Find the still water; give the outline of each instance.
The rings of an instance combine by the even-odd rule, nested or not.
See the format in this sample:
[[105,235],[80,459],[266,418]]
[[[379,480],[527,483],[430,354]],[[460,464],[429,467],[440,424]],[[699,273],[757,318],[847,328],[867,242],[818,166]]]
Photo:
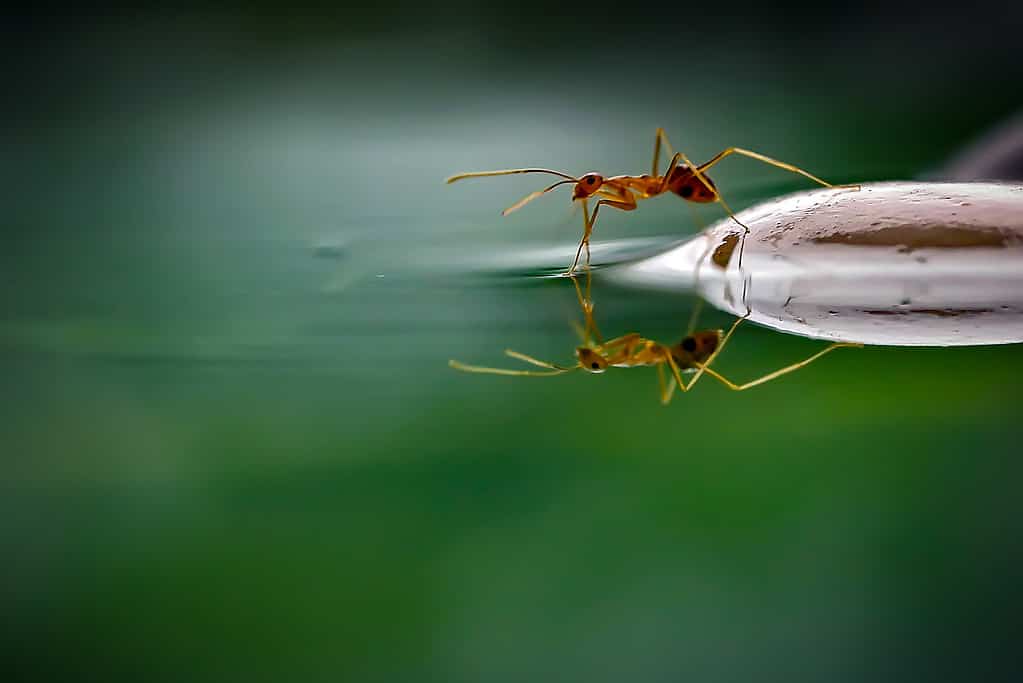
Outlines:
[[[512,98],[470,69],[436,80],[427,66],[378,60],[372,76],[357,80],[350,60],[316,54],[150,104],[114,106],[133,77],[130,62],[92,109],[63,127],[23,131],[5,142],[8,238],[2,257],[2,512],[4,640],[17,670],[135,678],[328,678],[332,680],[659,680],[801,676],[850,681],[1000,661],[1019,606],[1020,519],[1020,346],[842,350],[780,381],[737,395],[710,381],[662,408],[651,368],[545,378],[490,377],[453,372],[448,359],[500,366],[508,347],[554,362],[571,362],[579,313],[571,280],[547,277],[570,262],[582,222],[563,194],[546,198],[506,219],[498,211],[535,187],[527,177],[446,188],[442,179],[457,171],[539,164],[577,173],[589,168],[643,172],[658,124],[698,158],[739,143],[803,165],[835,183],[910,176],[941,160],[926,125],[895,130],[905,144],[894,159],[882,135],[849,150],[861,122],[809,89],[764,87],[749,110],[724,91],[697,116],[679,117],[679,102],[640,82],[613,104],[582,116],[569,94],[525,73],[503,76],[520,85]],[[593,283],[596,319],[607,337],[631,331],[673,343],[686,329],[695,299],[690,293],[624,285],[598,270]],[[595,238],[594,260],[629,260],[667,249],[720,217],[712,206],[693,215],[667,196],[632,214],[603,214]],[[735,379],[751,378],[810,354],[825,343],[749,325],[741,330],[717,365]],[[737,162],[714,178],[736,208],[807,187],[781,171]],[[836,114],[800,122],[782,116],[794,102]],[[700,324],[724,328],[734,316],[707,308]]]

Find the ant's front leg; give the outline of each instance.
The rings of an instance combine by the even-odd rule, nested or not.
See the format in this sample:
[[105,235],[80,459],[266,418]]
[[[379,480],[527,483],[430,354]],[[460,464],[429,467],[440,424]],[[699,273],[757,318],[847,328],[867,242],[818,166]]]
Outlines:
[[567,274],[571,275],[577,267],[583,248],[586,247],[586,264],[589,268],[590,260],[589,239],[600,208],[606,205],[626,211],[636,210],[637,206],[635,197],[630,190],[623,188],[613,188],[617,191],[613,194],[602,190],[593,195],[605,197],[598,201],[592,214],[587,216],[587,207],[585,198],[583,203],[585,224],[583,237],[579,244],[574,261]]

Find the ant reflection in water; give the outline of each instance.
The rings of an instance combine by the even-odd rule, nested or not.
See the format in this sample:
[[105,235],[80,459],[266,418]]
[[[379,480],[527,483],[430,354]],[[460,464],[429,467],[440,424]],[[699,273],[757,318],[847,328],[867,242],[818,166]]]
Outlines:
[[[801,361],[784,367],[742,384],[736,384],[710,367],[726,345],[738,327],[750,314],[737,318],[725,334],[721,329],[694,331],[699,309],[698,305],[691,318],[688,332],[678,344],[666,345],[643,337],[637,333],[630,333],[604,342],[593,316],[593,304],[590,298],[590,276],[588,271],[585,297],[576,278],[572,277],[579,303],[584,315],[585,327],[576,325],[584,343],[575,350],[576,364],[569,366],[561,366],[509,349],[504,350],[507,356],[544,369],[540,370],[521,370],[468,365],[455,360],[448,361],[451,368],[467,372],[514,376],[548,377],[581,370],[594,374],[604,373],[609,367],[627,368],[655,366],[658,374],[661,402],[666,405],[670,402],[677,388],[684,392],[690,391],[703,374],[707,374],[734,391],[742,391],[765,383],[801,368],[835,349],[844,347],[861,348],[862,344],[850,342],[837,342]],[[683,374],[692,374],[692,378],[686,384]],[[665,365],[671,371],[666,378]]]

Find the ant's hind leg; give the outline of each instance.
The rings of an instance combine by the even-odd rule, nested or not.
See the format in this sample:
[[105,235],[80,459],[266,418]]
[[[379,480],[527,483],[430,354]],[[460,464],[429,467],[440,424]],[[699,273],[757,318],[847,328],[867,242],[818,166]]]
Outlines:
[[[702,178],[702,173],[732,154],[738,154],[787,171],[800,175],[818,184],[828,188],[845,188],[859,190],[859,184],[844,185],[834,185],[825,181],[794,165],[780,161],[754,151],[741,148],[729,147],[716,155],[704,164],[694,168],[696,174]],[[748,227],[739,221],[720,195],[715,190],[715,194],[725,210],[735,221],[744,228],[744,232],[739,251],[738,266],[741,270],[746,236],[750,231]]]
[[741,148],[729,147],[716,155],[710,160],[699,167],[699,171],[705,171],[725,158],[733,154],[738,154],[761,162],[802,176],[816,183],[829,188],[860,188],[859,184],[845,185],[835,185],[827,182],[794,165],[780,161],[754,151]]
[[838,348],[862,348],[863,344],[848,342],[838,342],[830,345],[824,349],[801,361],[777,370],[741,385],[737,385],[706,365],[701,366],[701,370],[705,370],[708,374],[724,384],[730,389],[736,391],[743,391],[760,385],[804,367],[817,359]]
[[[703,172],[711,163],[705,164],[701,166],[697,166],[683,153],[679,152],[678,155],[700,181],[714,196],[717,202],[721,204],[727,215],[738,225],[744,230],[739,252],[738,266],[741,270],[742,264],[742,257],[746,235],[750,232],[750,228],[737,218],[736,214],[730,207],[721,194],[711,182],[704,176]],[[716,163],[720,160],[716,157],[711,162]]]

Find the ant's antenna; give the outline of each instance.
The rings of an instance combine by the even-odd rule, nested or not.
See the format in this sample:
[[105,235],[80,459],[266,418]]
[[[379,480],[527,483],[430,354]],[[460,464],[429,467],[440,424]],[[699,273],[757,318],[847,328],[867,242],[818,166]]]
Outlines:
[[501,213],[503,217],[510,213],[515,211],[533,200],[554,189],[559,186],[569,183],[574,183],[579,182],[574,179],[559,181],[542,190],[531,193],[511,206],[505,209]]
[[533,173],[545,173],[558,176],[574,182],[579,182],[579,179],[573,177],[567,174],[549,169],[533,168],[524,168],[522,169],[516,169],[476,172],[458,174],[447,178],[445,182],[449,184],[463,179],[477,177],[487,177],[518,174]]
[[446,179],[446,183],[450,184],[466,178],[485,177],[532,173],[545,173],[564,178],[565,180],[557,182],[542,190],[531,193],[511,206],[502,211],[502,216],[508,215],[537,198],[563,184],[581,182],[576,178],[564,173],[548,169],[532,168],[524,168],[522,169],[513,169],[465,173],[452,176]]

